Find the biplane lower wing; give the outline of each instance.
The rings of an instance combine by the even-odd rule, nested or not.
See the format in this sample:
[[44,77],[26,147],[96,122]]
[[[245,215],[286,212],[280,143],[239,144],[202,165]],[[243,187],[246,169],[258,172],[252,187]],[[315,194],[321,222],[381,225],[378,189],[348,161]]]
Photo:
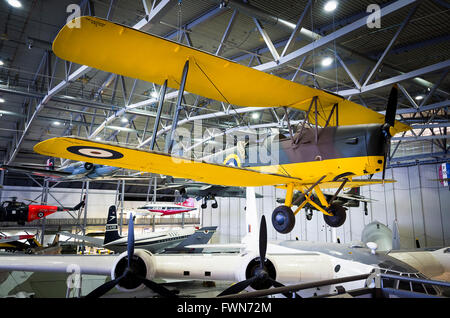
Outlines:
[[170,156],[169,154],[129,147],[115,145],[103,142],[95,142],[85,139],[77,137],[57,137],[40,142],[34,147],[34,151],[43,155],[58,157],[79,161],[88,161],[95,164],[103,164],[128,169],[162,174],[180,178],[191,179],[202,182],[227,186],[259,186],[284,184],[296,182],[301,182],[301,179],[277,174],[265,173],[247,169],[218,164],[215,164],[178,157]]

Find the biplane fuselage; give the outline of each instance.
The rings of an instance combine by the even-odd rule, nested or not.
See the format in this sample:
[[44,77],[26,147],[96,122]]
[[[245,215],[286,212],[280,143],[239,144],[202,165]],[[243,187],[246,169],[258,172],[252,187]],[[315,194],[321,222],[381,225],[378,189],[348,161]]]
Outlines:
[[[367,175],[380,172],[383,166],[385,144],[383,140],[381,125],[375,124],[368,125],[336,126],[317,129],[317,140],[315,128],[305,128],[301,134],[296,134],[292,138],[281,137],[277,140],[265,142],[262,150],[271,155],[272,160],[265,163],[259,161],[253,162],[248,154],[256,150],[254,145],[245,150],[245,158],[239,158],[242,167],[263,172],[291,176],[299,178],[303,181],[312,183],[322,176],[327,175],[323,181],[334,181],[342,177],[350,177]],[[272,144],[278,142],[277,148]],[[274,148],[277,154],[271,152]],[[254,156],[258,158],[262,156]]]

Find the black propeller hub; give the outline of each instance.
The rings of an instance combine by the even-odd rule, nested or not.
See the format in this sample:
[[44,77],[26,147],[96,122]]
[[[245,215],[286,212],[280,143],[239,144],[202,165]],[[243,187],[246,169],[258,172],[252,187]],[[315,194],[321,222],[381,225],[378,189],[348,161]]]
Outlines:
[[142,280],[138,279],[137,276],[146,277],[147,271],[145,263],[140,257],[133,256],[131,263],[131,267],[128,267],[128,257],[125,257],[120,260],[117,265],[114,272],[116,278],[125,275],[118,285],[126,289],[134,289],[138,287],[142,284]]

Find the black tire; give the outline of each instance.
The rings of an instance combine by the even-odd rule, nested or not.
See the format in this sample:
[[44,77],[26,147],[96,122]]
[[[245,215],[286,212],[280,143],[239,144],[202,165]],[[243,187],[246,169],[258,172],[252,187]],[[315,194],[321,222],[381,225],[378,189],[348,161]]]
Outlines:
[[280,233],[285,234],[289,233],[294,228],[295,224],[295,216],[290,208],[284,205],[280,206],[279,206],[273,211],[272,216],[272,223],[276,231]]
[[346,218],[346,210],[342,205],[334,203],[333,202],[327,210],[331,213],[333,214],[333,216],[323,215],[326,224],[332,227],[338,227],[342,226],[345,222]]
[[208,204],[205,203],[201,204],[201,208],[204,209],[208,208],[207,207],[207,205]]
[[311,213],[307,213],[306,215],[306,219],[309,221],[312,220],[313,214]]
[[213,203],[212,203],[211,207],[215,209],[218,208],[218,204],[219,203],[215,202]]

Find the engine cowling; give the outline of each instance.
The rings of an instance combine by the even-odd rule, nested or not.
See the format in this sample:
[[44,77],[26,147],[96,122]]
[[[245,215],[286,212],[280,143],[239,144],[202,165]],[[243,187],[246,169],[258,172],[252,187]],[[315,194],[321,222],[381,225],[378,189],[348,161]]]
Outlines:
[[[131,264],[131,269],[136,275],[150,280],[155,276],[156,268],[156,263],[153,255],[151,252],[144,250],[135,250],[133,260]],[[127,252],[122,252],[119,256],[113,266],[111,272],[111,276],[112,280],[113,280],[123,275],[127,267],[128,263]],[[133,278],[126,277],[120,281],[120,282],[116,287],[121,291],[128,292],[132,292],[140,290],[144,288],[145,285]]]
[[89,173],[93,171],[95,168],[94,164],[87,162],[85,162],[84,165],[85,170]]
[[[260,268],[259,256],[255,253],[250,253],[245,255],[241,262],[240,269],[236,277],[238,281],[243,281],[248,279],[257,275]],[[272,262],[270,258],[266,258],[264,265],[264,269],[268,276],[274,280],[278,279],[277,278],[277,269],[273,262]],[[271,285],[267,282],[261,283],[255,282],[249,286],[255,290],[259,290],[269,288]]]

